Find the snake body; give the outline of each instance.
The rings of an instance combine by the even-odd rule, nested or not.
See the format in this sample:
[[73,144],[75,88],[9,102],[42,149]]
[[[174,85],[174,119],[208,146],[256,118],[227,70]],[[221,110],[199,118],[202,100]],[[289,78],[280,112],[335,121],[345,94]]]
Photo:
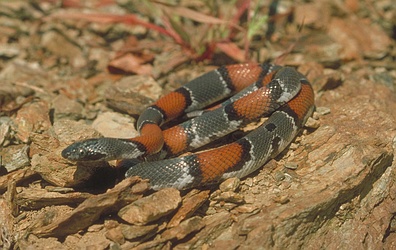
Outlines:
[[[62,156],[70,160],[79,161],[108,160],[122,160],[118,165],[129,166],[126,176],[138,176],[149,180],[153,189],[168,187],[183,189],[216,183],[230,177],[244,177],[259,168],[286,148],[295,137],[312,113],[314,105],[314,96],[312,88],[306,77],[291,67],[283,67],[271,64],[262,64],[250,63],[224,66],[200,76],[161,98],[142,113],[137,122],[137,127],[141,135],[135,138],[126,139],[112,138],[95,138],[74,143],[63,150]],[[263,117],[269,117],[264,123],[243,137],[229,144],[216,148],[179,157],[174,156],[196,149],[237,130],[247,124],[258,120]],[[196,117],[163,131],[160,126],[164,123],[195,111],[205,109],[208,105],[225,99],[225,101],[199,113]],[[134,159],[152,155],[160,151],[167,159],[156,161],[148,161],[129,165],[130,161],[122,159]]]

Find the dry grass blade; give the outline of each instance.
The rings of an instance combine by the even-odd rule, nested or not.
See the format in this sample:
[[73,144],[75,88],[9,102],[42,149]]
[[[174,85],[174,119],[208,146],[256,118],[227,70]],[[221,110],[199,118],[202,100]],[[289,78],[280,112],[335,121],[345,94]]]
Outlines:
[[229,21],[227,21],[208,15],[193,10],[185,7],[178,6],[174,6],[164,3],[156,1],[152,1],[153,3],[157,5],[163,10],[171,14],[187,18],[201,23],[214,24],[224,24],[232,26],[238,29],[239,30],[243,30],[243,28]]

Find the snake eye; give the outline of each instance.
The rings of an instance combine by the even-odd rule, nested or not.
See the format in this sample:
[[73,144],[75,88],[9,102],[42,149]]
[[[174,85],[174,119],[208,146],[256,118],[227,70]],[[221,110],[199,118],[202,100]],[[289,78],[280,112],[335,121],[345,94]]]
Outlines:
[[85,141],[81,141],[83,142],[77,142],[65,148],[61,153],[62,157],[69,160],[76,161],[93,161],[102,160],[106,155],[100,152],[92,150],[88,145],[91,142]]

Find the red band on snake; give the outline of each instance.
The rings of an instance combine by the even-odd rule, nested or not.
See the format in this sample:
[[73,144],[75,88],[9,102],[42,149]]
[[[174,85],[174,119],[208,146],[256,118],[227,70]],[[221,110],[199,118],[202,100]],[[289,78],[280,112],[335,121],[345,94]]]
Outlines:
[[[183,189],[216,183],[230,177],[244,177],[261,167],[270,159],[275,157],[290,144],[312,113],[314,106],[314,96],[312,88],[305,76],[291,68],[268,64],[240,64],[220,67],[201,76],[161,98],[142,113],[137,122],[137,127],[141,136],[129,139],[109,138],[98,138],[77,142],[64,149],[62,156],[70,160],[83,161],[142,158],[159,152],[168,159],[156,161],[148,161],[129,166],[129,161],[121,161],[120,165],[129,167],[126,176],[138,176],[149,180],[153,189],[172,187]],[[263,117],[269,117],[264,123],[250,133],[236,141],[221,147],[180,157],[173,157],[198,148],[239,129],[247,124],[258,120]],[[165,130],[161,130],[160,126],[164,123],[197,110],[201,110],[211,104],[226,99],[221,104],[201,112],[194,118]]]

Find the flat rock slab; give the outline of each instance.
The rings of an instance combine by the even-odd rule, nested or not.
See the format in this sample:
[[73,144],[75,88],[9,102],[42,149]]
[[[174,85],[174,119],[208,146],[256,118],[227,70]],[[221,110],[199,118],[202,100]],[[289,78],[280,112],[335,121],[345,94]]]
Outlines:
[[53,222],[43,227],[32,228],[32,230],[35,235],[48,237],[49,236],[53,236],[60,237],[77,232],[82,229],[84,229],[91,225],[102,215],[107,214],[120,208],[126,204],[138,199],[142,197],[141,191],[145,191],[139,189],[135,193],[133,187],[140,182],[140,178],[127,178],[112,189],[103,194],[88,198],[69,214],[61,215],[54,219]]
[[144,225],[154,221],[176,210],[181,202],[180,192],[178,190],[171,188],[165,188],[151,195],[147,196],[132,203],[124,207],[118,212],[118,216],[124,220],[131,224],[140,225]]

